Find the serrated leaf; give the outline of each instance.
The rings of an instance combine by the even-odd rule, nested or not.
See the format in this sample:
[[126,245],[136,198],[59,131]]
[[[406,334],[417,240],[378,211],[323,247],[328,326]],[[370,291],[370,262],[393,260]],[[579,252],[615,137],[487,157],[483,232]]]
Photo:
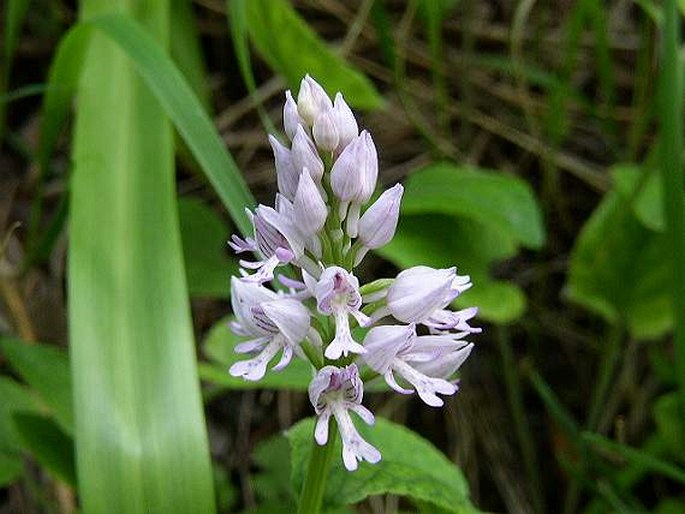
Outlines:
[[576,241],[571,257],[571,262],[566,291],[569,298],[611,322],[625,322],[633,336],[639,338],[655,338],[671,330],[673,319],[668,286],[669,276],[668,269],[663,263],[664,236],[646,228],[634,217],[629,206],[616,191],[608,192],[586,223]]
[[528,184],[517,177],[495,172],[461,166],[448,162],[438,162],[415,171],[406,182],[402,208],[403,213],[411,215],[415,214],[438,213],[468,218],[480,222],[485,226],[508,235],[517,242],[527,247],[537,249],[543,245],[545,237],[541,212],[533,192]]
[[250,357],[236,353],[233,349],[238,342],[245,340],[233,334],[229,327],[230,316],[219,321],[210,331],[204,341],[203,349],[206,354],[215,364],[201,364],[199,371],[202,379],[230,389],[282,389],[306,391],[312,376],[312,367],[304,360],[296,358],[282,371],[276,372],[269,369],[264,377],[258,382],[248,381],[238,377],[233,377],[227,371],[233,363]]
[[30,386],[35,389],[54,415],[61,428],[69,434],[73,433],[73,415],[72,384],[69,361],[67,353],[52,345],[34,343],[30,344],[23,341],[5,339],[0,342],[0,347],[12,366]]
[[341,91],[349,104],[362,110],[382,107],[382,99],[368,78],[338,55],[317,35],[286,0],[249,0],[246,4],[245,15],[250,36],[259,53],[271,67],[285,77],[292,90],[297,91],[302,78],[308,73],[323,85],[329,94]]
[[[380,450],[383,459],[375,466],[363,462],[358,470],[351,472],[344,469],[340,455],[340,442],[336,439],[335,456],[327,482],[324,504],[329,507],[356,503],[371,495],[388,493],[406,496],[433,504],[452,513],[468,513],[477,512],[469,500],[468,485],[459,469],[431,444],[409,429],[378,417],[373,428],[360,423],[356,423],[363,437]],[[313,443],[314,419],[308,418],[298,423],[286,433],[292,448],[292,464],[294,491],[301,490]]]
[[43,466],[56,477],[73,487],[76,487],[76,474],[74,458],[74,447],[73,440],[65,434],[51,418],[39,415],[22,413],[14,414],[14,420],[22,447],[33,455],[38,461]]
[[525,310],[526,302],[524,293],[513,283],[491,279],[489,269],[493,262],[511,257],[516,253],[516,244],[512,239],[500,231],[491,229],[477,221],[445,215],[414,215],[401,217],[395,237],[389,244],[376,251],[402,269],[421,264],[441,268],[450,267],[456,265],[459,273],[470,275],[474,283],[472,288],[457,299],[456,305],[462,307],[477,305],[479,309],[479,316],[493,322],[509,322],[521,316]]
[[229,229],[212,209],[198,198],[180,198],[178,204],[180,226],[188,288],[191,295],[224,298],[228,298],[230,294],[230,276],[238,273],[238,266],[235,260],[228,257],[226,253],[226,241],[228,237]]

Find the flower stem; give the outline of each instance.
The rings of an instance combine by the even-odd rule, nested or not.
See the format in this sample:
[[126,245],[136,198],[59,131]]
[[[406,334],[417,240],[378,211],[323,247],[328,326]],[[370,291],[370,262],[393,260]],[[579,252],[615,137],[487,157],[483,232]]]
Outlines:
[[299,503],[298,514],[319,514],[322,505],[325,488],[331,462],[333,457],[336,437],[337,437],[337,426],[335,420],[331,419],[329,425],[328,441],[326,445],[320,446],[314,441],[312,442],[313,446],[305,479]]

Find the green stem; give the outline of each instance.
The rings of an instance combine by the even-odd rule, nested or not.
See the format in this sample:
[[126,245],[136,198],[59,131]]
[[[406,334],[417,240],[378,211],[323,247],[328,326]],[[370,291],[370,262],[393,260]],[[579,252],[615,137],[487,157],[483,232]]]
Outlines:
[[683,179],[682,152],[683,128],[682,69],[679,58],[680,40],[680,17],[675,0],[666,0],[664,4],[664,18],[662,44],[660,115],[661,168],[663,173],[664,209],[666,228],[667,254],[670,259],[672,304],[673,308],[675,325],[676,371],[679,378],[681,414],[685,417],[685,195]]
[[520,447],[529,484],[534,508],[537,513],[545,512],[539,469],[531,430],[525,413],[520,376],[518,370],[516,361],[511,346],[511,340],[508,329],[505,325],[497,328],[497,342],[501,358],[506,389],[510,408],[512,413],[516,435]]
[[620,357],[620,348],[623,337],[623,331],[621,325],[621,320],[616,325],[611,327],[605,344],[599,371],[599,376],[594,389],[590,403],[589,415],[587,419],[586,426],[589,430],[595,430],[598,428],[606,397]]
[[335,445],[335,441],[337,437],[337,426],[334,419],[330,419],[328,441],[326,445],[321,446],[313,442],[313,447],[309,462],[308,468],[299,503],[298,514],[318,514],[321,509],[327,479],[331,462],[333,457]]

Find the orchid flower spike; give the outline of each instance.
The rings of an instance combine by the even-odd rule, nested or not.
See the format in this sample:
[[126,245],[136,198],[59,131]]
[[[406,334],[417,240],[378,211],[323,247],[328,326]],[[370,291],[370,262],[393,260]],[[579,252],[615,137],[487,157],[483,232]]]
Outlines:
[[358,461],[364,460],[370,463],[377,463],[382,459],[379,451],[361,437],[354,425],[349,412],[354,411],[367,425],[373,425],[375,420],[373,414],[361,404],[363,396],[363,384],[359,377],[358,371],[355,363],[343,368],[332,366],[324,366],[317,374],[309,385],[309,397],[318,417],[315,430],[315,440],[320,446],[328,443],[329,422],[331,415],[335,417],[342,441],[342,456],[345,467],[350,471],[356,470],[358,466]]

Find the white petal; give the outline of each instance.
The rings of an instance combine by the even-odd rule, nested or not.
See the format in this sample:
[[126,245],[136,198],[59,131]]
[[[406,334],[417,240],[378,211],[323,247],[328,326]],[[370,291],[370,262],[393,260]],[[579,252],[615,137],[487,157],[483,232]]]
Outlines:
[[306,336],[310,326],[310,315],[309,311],[300,301],[289,298],[280,299],[260,304],[266,315],[278,328],[279,330],[291,344],[299,344]]
[[406,326],[398,325],[385,325],[372,328],[367,334],[364,340],[364,346],[367,351],[363,357],[364,361],[373,369],[379,373],[384,374],[389,368],[393,360],[399,353],[408,350],[413,344],[416,336],[415,331],[415,326],[411,324]]
[[315,428],[315,439],[318,444],[324,446],[328,441],[329,423],[330,415],[330,411],[325,409],[318,417]]

